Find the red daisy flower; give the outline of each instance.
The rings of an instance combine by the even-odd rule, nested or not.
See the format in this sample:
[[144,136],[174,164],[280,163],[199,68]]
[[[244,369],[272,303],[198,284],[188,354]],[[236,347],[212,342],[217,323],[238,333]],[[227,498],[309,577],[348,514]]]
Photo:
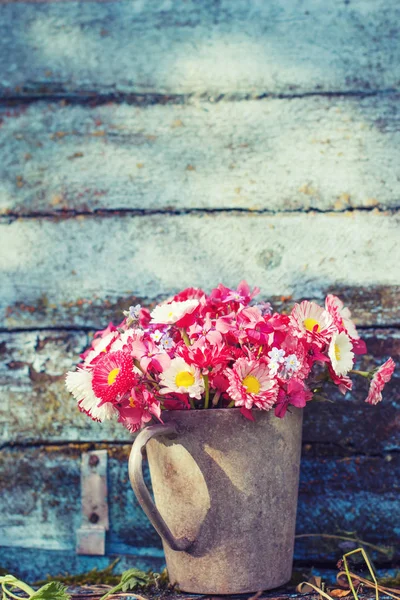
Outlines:
[[92,388],[96,396],[104,402],[113,402],[123,394],[131,389],[136,381],[137,377],[133,370],[133,361],[129,353],[122,351],[115,351],[107,354],[97,362],[93,372]]

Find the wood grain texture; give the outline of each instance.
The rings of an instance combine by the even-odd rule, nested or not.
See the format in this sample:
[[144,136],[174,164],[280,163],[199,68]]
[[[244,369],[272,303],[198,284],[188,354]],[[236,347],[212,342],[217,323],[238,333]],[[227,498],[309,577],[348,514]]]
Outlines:
[[[335,533],[339,530],[356,531],[363,540],[395,547],[398,541],[400,516],[398,498],[400,482],[400,456],[395,453],[386,457],[310,458],[304,456],[302,460],[297,533]],[[14,548],[33,548],[66,552],[74,551],[76,530],[79,525],[79,493],[80,454],[85,445],[73,445],[3,450],[1,456],[0,475],[4,492],[0,499],[0,533],[3,546]],[[108,537],[108,552],[137,555],[144,557],[161,557],[160,542],[143,513],[134,500],[127,473],[127,461],[130,445],[109,448],[109,503],[111,527]],[[326,543],[315,544],[314,538],[310,555],[303,540],[296,551],[296,559],[317,557],[320,561],[336,559],[342,554],[336,543],[327,550]],[[398,546],[394,550],[396,558],[399,550]],[[315,552],[319,545],[320,553]]]
[[400,207],[398,183],[400,158],[400,117],[397,108],[400,98],[396,93],[382,97],[313,97],[293,99],[266,99],[257,101],[138,107],[114,104],[94,107],[39,103],[26,107],[2,108],[0,113],[0,211],[4,214],[28,215],[109,210],[142,210],[243,209],[281,212],[315,209],[319,211],[341,211],[351,208],[384,209]]
[[[94,423],[85,415],[78,412],[75,401],[64,389],[64,376],[66,371],[73,368],[88,342],[88,336],[83,332],[65,332],[44,331],[0,334],[0,444],[18,444],[104,441],[129,443],[133,438],[122,426],[114,422]],[[316,453],[315,444],[330,445],[330,454],[338,456],[351,455],[355,453],[378,454],[388,451],[400,450],[399,422],[400,394],[399,373],[396,372],[392,381],[385,390],[384,402],[380,406],[374,407],[364,404],[367,388],[366,381],[355,378],[355,389],[345,397],[333,389],[331,397],[335,404],[309,404],[305,412],[303,439],[307,452]],[[360,368],[371,369],[380,364],[390,355],[400,363],[400,331],[390,329],[379,329],[362,332],[370,352],[359,361]]]
[[29,94],[41,95],[59,93],[147,94],[246,95],[379,90],[398,87],[400,78],[400,51],[397,40],[400,9],[396,0],[354,0],[350,3],[327,3],[322,0],[260,2],[256,0],[188,2],[127,0],[119,2],[63,2],[38,4],[14,3],[3,5],[0,29],[0,67],[2,96]]
[[[357,287],[361,298],[366,287],[367,298],[371,300],[371,286],[397,286],[400,255],[398,240],[398,216],[355,212],[337,215],[313,214],[304,215],[194,214],[167,218],[163,215],[136,217],[84,217],[57,222],[50,220],[20,220],[0,224],[0,269],[2,284],[0,306],[3,324],[7,327],[84,325],[90,327],[95,318],[96,305],[102,310],[105,302],[115,303],[119,298],[133,296],[150,299],[169,294],[190,285],[203,287],[208,290],[220,281],[235,286],[244,275],[251,284],[259,284],[264,297],[292,294],[296,297],[320,295],[322,290],[335,287]],[[379,304],[371,306],[368,323],[398,323],[398,304],[389,303],[389,319],[385,320],[385,308]]]

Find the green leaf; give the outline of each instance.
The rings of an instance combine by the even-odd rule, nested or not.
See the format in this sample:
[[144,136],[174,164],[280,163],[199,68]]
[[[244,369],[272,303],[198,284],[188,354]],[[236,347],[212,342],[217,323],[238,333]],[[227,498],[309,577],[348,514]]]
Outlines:
[[150,584],[150,576],[145,572],[134,568],[126,571],[122,573],[121,578],[119,584],[107,592],[100,600],[105,600],[110,596],[120,591],[126,592],[131,591],[139,587],[144,587]]
[[32,600],[71,600],[70,594],[67,594],[67,587],[59,582],[50,582],[42,587],[33,594],[30,598]]
[[134,589],[138,587],[142,587],[146,586],[149,582],[149,578],[148,574],[142,571],[133,568],[126,571],[122,573],[120,583],[122,591],[126,592]]

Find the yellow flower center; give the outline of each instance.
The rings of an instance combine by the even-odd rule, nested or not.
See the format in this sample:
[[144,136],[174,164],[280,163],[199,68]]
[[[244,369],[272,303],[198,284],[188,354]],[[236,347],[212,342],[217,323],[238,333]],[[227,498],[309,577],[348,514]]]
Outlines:
[[193,385],[195,381],[195,378],[191,372],[187,371],[181,371],[176,375],[175,380],[177,387],[183,387],[187,388]]
[[337,361],[340,361],[341,356],[341,352],[339,347],[338,344],[334,344],[334,351],[335,357]]
[[171,310],[168,314],[168,318],[172,318],[173,317],[173,313]]
[[109,372],[107,381],[109,386],[113,385],[120,371],[120,368],[115,368]]
[[306,329],[307,330],[313,332],[315,327],[316,326],[317,326],[316,331],[319,332],[320,330],[320,324],[314,319],[310,318],[306,318],[305,320],[304,318],[303,324]]
[[131,408],[135,408],[135,401],[133,397],[130,397],[129,400],[129,405]]
[[242,383],[248,393],[250,393],[257,394],[260,390],[261,387],[258,379],[252,375],[248,375],[243,379]]

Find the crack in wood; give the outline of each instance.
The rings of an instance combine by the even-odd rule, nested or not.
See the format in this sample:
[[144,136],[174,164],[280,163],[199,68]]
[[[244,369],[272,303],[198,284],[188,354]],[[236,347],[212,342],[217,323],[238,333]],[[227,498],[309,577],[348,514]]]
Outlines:
[[400,88],[391,88],[380,90],[341,90],[313,91],[294,93],[281,93],[265,92],[256,94],[231,92],[214,95],[206,93],[172,94],[150,93],[103,92],[99,90],[83,90],[79,92],[69,92],[63,87],[54,85],[46,92],[35,93],[27,89],[25,93],[23,85],[18,94],[8,94],[0,89],[0,106],[29,105],[42,101],[53,102],[65,102],[72,105],[89,106],[93,107],[110,103],[119,104],[125,104],[142,107],[159,104],[164,105],[182,105],[197,101],[208,102],[212,104],[225,102],[260,101],[267,99],[295,100],[314,97],[337,98],[345,97],[362,98],[380,96],[386,96],[399,93]]
[[229,207],[219,208],[185,208],[173,210],[169,209],[94,209],[90,211],[72,210],[66,210],[42,212],[41,211],[19,212],[8,212],[4,215],[0,215],[0,224],[5,223],[10,223],[16,220],[34,220],[38,219],[49,220],[64,220],[85,217],[101,217],[105,218],[120,217],[145,217],[157,215],[169,216],[170,217],[195,214],[205,215],[214,214],[233,214],[256,215],[267,215],[276,216],[298,214],[321,214],[328,215],[347,214],[360,212],[367,213],[397,214],[400,210],[400,204],[387,208],[383,208],[379,206],[358,206],[345,208],[338,210],[312,208],[300,209],[277,210],[265,209],[253,209]]
[[[114,448],[130,448],[134,441],[134,437],[131,442],[126,440],[102,440],[101,442],[81,439],[78,441],[71,440],[49,441],[44,440],[18,441],[12,441],[6,442],[0,445],[0,451],[7,450],[20,450],[32,448],[36,448],[51,451],[57,451],[58,448],[69,448],[83,452]],[[335,456],[335,460],[355,460],[359,458],[378,459],[382,459],[386,460],[392,456],[400,454],[400,448],[394,448],[377,452],[348,451],[347,456]],[[342,445],[338,442],[308,441],[304,438],[302,444],[303,454],[306,450],[309,457],[309,446],[315,449],[322,448],[334,448],[343,449]]]

